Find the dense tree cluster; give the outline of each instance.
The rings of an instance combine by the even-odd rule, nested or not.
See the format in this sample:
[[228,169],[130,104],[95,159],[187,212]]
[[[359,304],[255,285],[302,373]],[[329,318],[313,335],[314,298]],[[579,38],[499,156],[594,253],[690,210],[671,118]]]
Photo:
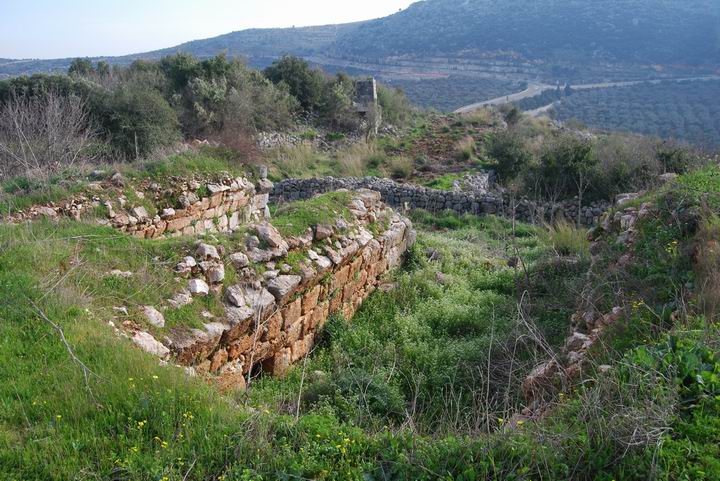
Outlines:
[[[88,128],[97,134],[98,146],[106,155],[121,158],[138,158],[185,138],[213,138],[231,140],[260,131],[281,130],[290,127],[298,115],[336,130],[350,130],[359,128],[359,118],[353,107],[354,80],[343,73],[330,77],[297,58],[286,57],[276,62],[263,73],[246,67],[241,61],[221,55],[203,60],[181,53],[152,62],[139,60],[126,67],[110,67],[107,63],[78,59],[73,62],[67,75],[37,75],[0,82],[0,106],[21,103],[29,99],[47,96],[77,98],[87,111]],[[381,88],[379,99],[387,120],[398,123],[404,122],[411,110],[402,92]],[[5,145],[15,146],[19,143],[9,138]],[[7,135],[17,136],[16,132]]]

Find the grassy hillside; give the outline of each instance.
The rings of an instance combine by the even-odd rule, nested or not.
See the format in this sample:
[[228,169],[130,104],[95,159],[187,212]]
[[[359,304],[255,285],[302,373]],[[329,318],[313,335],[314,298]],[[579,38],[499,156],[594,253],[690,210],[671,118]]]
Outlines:
[[[714,166],[690,173],[618,210],[618,218],[639,209],[629,244],[617,237],[630,221],[609,221],[593,231],[590,249],[584,233],[562,225],[553,229],[523,225],[492,217],[412,214],[420,238],[401,269],[365,303],[352,321],[336,317],[327,325],[323,340],[305,362],[294,366],[285,378],[257,377],[246,392],[222,394],[181,370],[138,351],[111,326],[117,305],[138,306],[155,300],[173,280],[166,277],[177,256],[196,239],[139,241],[85,219],[0,226],[0,297],[13,301],[0,303],[0,476],[4,479],[270,480],[277,479],[380,480],[576,479],[580,480],[719,479],[720,431],[720,333],[717,328],[720,171]],[[562,346],[576,310],[591,304],[601,312],[619,305],[623,313],[588,351],[581,377],[555,385],[546,394],[543,415],[531,420],[512,416],[525,405],[519,386],[534,366],[551,356],[563,360]],[[113,268],[130,269],[136,276],[120,281],[106,275]]]

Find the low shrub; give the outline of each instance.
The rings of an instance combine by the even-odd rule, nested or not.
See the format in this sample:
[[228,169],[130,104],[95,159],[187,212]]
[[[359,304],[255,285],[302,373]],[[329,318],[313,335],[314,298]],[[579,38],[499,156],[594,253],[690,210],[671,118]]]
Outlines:
[[547,228],[548,243],[551,245],[558,255],[565,256],[576,256],[585,257],[589,255],[589,249],[590,245],[586,230],[577,227],[565,221],[560,221]]
[[413,164],[412,160],[407,157],[401,156],[391,157],[387,165],[387,169],[390,175],[395,178],[408,178],[412,174],[413,170]]

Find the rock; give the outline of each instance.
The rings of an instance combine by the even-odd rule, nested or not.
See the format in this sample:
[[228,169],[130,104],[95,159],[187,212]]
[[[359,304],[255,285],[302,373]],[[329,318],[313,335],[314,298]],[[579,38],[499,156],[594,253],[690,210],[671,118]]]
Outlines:
[[267,222],[263,222],[255,226],[255,230],[257,233],[260,240],[263,241],[270,246],[275,248],[283,246],[283,240],[281,235],[272,225]]
[[235,268],[239,270],[244,268],[249,265],[249,259],[244,253],[238,252],[231,255],[229,259],[232,264]]
[[50,218],[55,218],[59,215],[58,214],[53,208],[45,206],[40,206],[35,209],[35,211],[40,215]]
[[334,231],[333,227],[329,225],[322,224],[314,227],[314,235],[315,239],[319,241],[327,239],[334,235]]
[[333,264],[338,265],[340,265],[343,261],[343,257],[338,252],[327,246],[324,249],[327,256],[331,260]]
[[524,396],[526,400],[531,401],[553,387],[555,375],[560,371],[560,366],[555,359],[541,364],[535,367],[523,382],[521,387]]
[[164,345],[155,339],[153,336],[146,332],[142,331],[133,332],[131,339],[141,349],[162,359],[166,359],[170,355],[170,350]]
[[186,257],[179,263],[175,266],[174,270],[179,276],[187,278],[192,274],[192,269],[197,266],[197,263],[193,257]]
[[208,268],[205,273],[208,281],[211,284],[219,284],[223,282],[225,278],[225,269],[223,263],[218,264]]
[[111,271],[110,271],[109,275],[114,277],[125,278],[129,278],[133,276],[133,273],[128,271],[123,271],[116,269]]
[[182,291],[178,293],[172,298],[167,300],[167,303],[172,307],[177,309],[192,303],[192,295],[186,291]]
[[280,273],[278,270],[269,270],[264,272],[262,276],[265,281],[269,281],[274,279],[277,278]]
[[636,215],[630,214],[629,214],[621,216],[620,225],[623,230],[627,230],[633,227],[637,218]]
[[268,283],[267,289],[275,298],[279,302],[286,298],[291,293],[295,290],[302,280],[301,276],[293,275],[280,275]]
[[256,310],[264,311],[274,304],[275,298],[267,289],[263,288],[256,289],[255,287],[235,285],[229,287],[226,291],[225,298],[228,303],[236,307],[249,307]]
[[221,260],[217,250],[214,246],[208,244],[202,243],[197,247],[196,254],[201,260]]
[[117,172],[111,176],[110,181],[113,186],[118,187],[122,187],[126,184],[124,178],[121,173]]
[[165,320],[163,314],[156,309],[152,306],[143,306],[143,313],[150,324],[156,327],[161,328],[165,326]]
[[146,220],[150,217],[147,211],[144,206],[140,206],[132,209],[132,215],[137,218],[141,222]]
[[616,196],[615,202],[617,207],[620,208],[630,203],[639,198],[639,193],[623,193],[625,194],[620,194]]
[[660,181],[665,183],[674,181],[678,178],[678,174],[674,173],[666,173],[659,176]]
[[440,272],[437,272],[436,275],[436,282],[441,285],[446,285],[447,283],[447,277],[444,273]]
[[325,270],[330,269],[333,265],[332,261],[327,257],[323,256],[318,256],[318,258],[314,260],[314,261],[320,269],[321,270]]
[[257,249],[260,245],[260,240],[258,236],[252,235],[245,239],[245,247],[249,250]]
[[564,346],[565,352],[577,351],[585,347],[585,344],[592,340],[586,335],[582,333],[578,332],[574,332],[571,336],[566,339]]
[[188,285],[189,292],[194,296],[207,296],[209,293],[209,286],[204,280],[200,279],[191,279]]
[[266,179],[260,179],[257,183],[258,188],[260,193],[265,194],[272,192],[274,185],[270,180]]
[[172,217],[176,215],[176,213],[175,209],[171,208],[165,208],[164,210],[163,208],[161,215],[160,215],[162,219],[166,219]]
[[228,190],[225,186],[219,184],[209,183],[208,185],[207,183],[208,192],[209,190],[210,194],[215,194]]

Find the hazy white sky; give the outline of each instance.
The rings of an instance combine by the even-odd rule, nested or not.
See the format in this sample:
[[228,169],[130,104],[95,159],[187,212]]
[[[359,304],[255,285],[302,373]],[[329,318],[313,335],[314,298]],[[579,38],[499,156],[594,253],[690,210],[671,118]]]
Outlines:
[[140,0],[0,0],[0,58],[47,58],[116,55],[135,53],[173,46],[186,41],[214,36],[247,28],[305,26],[347,22],[381,17],[395,12],[410,5],[414,0]]

